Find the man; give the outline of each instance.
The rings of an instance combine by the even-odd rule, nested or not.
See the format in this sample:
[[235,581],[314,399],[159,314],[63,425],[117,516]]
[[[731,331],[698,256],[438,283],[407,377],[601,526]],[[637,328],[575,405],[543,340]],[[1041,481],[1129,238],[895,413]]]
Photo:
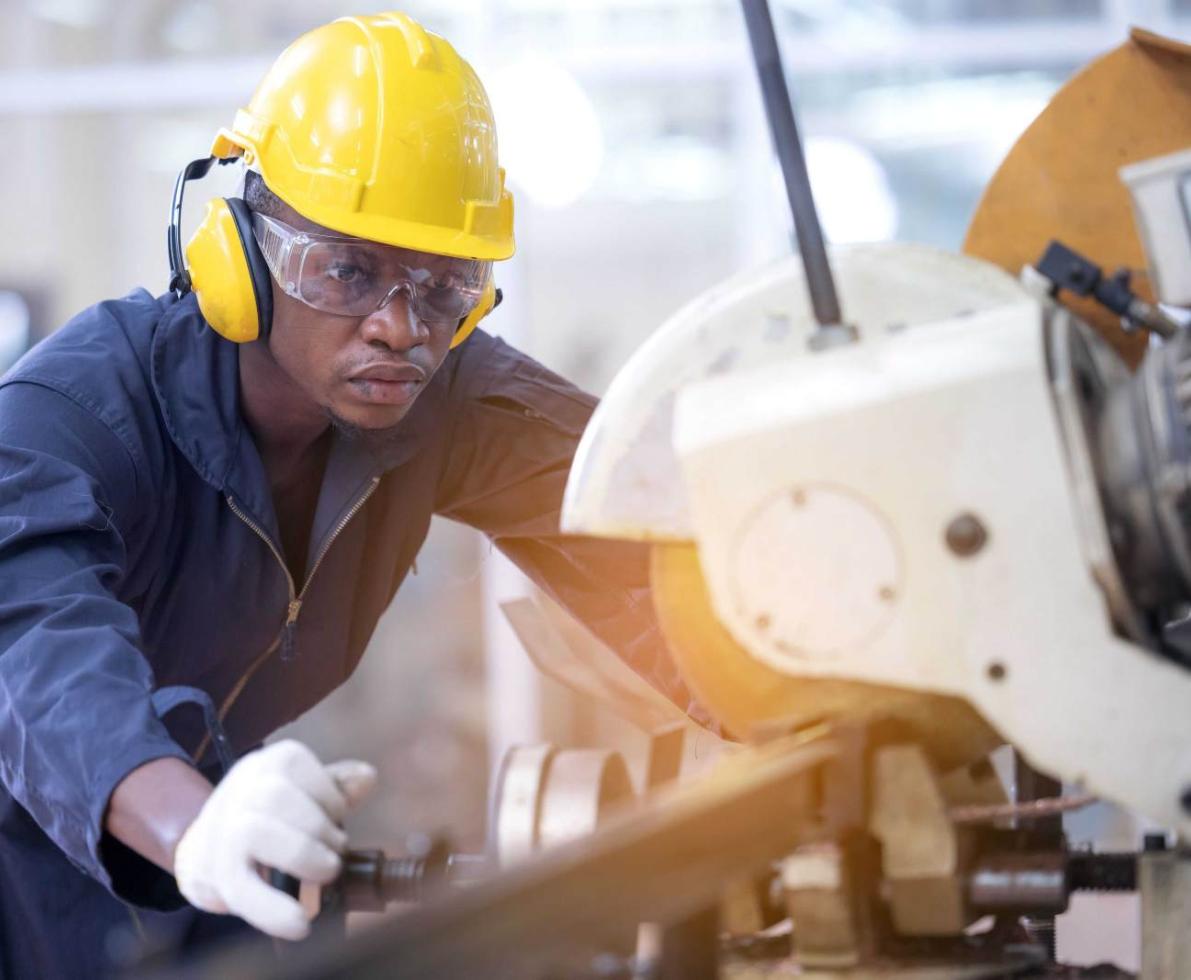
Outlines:
[[342,19],[302,37],[279,58],[234,126],[217,137],[213,155],[246,163],[245,200],[214,201],[183,258],[176,230],[183,185],[211,164],[193,164],[179,181],[171,245],[175,292],[156,299],[143,291],[87,310],[24,358],[0,383],[0,780],[0,966],[7,978],[99,975],[122,927],[171,931],[182,944],[223,932],[242,919],[271,936],[300,939],[310,927],[299,904],[259,876],[263,865],[315,883],[335,877],[346,838],[338,824],[375,778],[364,762],[325,764],[293,741],[257,748],[269,733],[309,708],[349,676],[438,512],[476,526],[658,687],[686,708],[689,698],[663,652],[649,611],[643,550],[561,537],[558,512],[565,475],[594,401],[525,356],[473,327],[493,303],[492,263],[512,253],[512,203],[498,168],[491,110],[478,79],[450,46],[403,15]]

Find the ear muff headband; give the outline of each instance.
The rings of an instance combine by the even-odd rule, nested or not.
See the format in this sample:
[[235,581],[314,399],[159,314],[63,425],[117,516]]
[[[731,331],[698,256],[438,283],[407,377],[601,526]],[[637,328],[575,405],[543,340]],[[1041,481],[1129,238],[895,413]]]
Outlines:
[[176,181],[172,199],[169,223],[167,229],[167,249],[171,276],[168,288],[179,298],[190,290],[190,279],[186,271],[181,240],[181,219],[184,191],[186,182],[203,178],[216,161],[216,157],[209,157],[192,161],[181,171]]

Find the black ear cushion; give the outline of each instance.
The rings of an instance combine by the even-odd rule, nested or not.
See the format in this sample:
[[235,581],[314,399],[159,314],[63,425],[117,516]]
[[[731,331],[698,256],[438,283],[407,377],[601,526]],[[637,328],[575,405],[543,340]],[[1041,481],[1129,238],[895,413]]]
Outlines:
[[242,198],[229,197],[225,199],[234,221],[247,262],[254,291],[258,316],[258,337],[263,338],[268,336],[271,326],[273,311],[272,279],[266,262],[253,234],[251,212]]

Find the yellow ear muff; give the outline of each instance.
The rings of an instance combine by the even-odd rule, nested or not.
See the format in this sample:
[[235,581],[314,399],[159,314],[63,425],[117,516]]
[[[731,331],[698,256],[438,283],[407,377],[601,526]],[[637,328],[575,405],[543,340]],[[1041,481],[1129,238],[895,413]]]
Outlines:
[[242,200],[218,198],[207,202],[204,218],[188,243],[185,252],[191,287],[197,298],[200,311],[208,324],[220,335],[233,342],[242,343],[256,340],[268,331],[272,313],[271,282],[252,234],[250,214]]
[[457,329],[452,339],[451,348],[459,346],[473,332],[480,322],[496,306],[496,288],[494,282],[490,279],[484,290],[479,304],[463,321]]

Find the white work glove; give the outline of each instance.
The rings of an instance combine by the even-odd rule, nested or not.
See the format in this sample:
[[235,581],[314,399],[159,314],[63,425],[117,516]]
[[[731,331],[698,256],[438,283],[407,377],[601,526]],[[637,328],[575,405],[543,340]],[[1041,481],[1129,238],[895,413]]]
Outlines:
[[347,845],[347,835],[339,825],[349,810],[369,793],[376,783],[376,770],[365,762],[349,760],[323,765],[306,745],[287,739],[246,755],[231,768],[177,843],[173,868],[179,891],[195,907],[208,912],[235,914],[270,936],[292,940],[304,939],[311,931],[307,913],[296,899],[269,885],[260,875],[258,864],[275,868],[304,881],[325,884],[336,878],[341,868],[340,854]]

